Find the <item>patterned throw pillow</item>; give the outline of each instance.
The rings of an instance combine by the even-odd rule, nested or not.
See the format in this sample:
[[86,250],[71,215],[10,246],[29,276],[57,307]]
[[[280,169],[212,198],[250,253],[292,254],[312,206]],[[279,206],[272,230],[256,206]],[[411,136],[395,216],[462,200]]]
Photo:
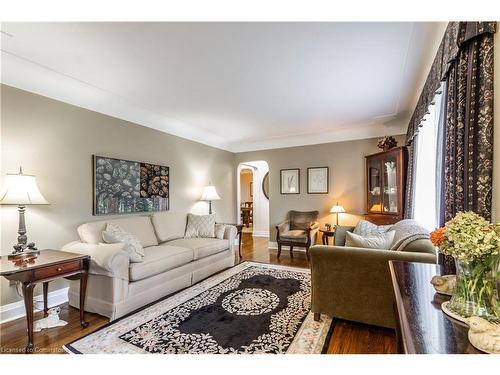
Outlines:
[[226,225],[224,224],[215,224],[215,237],[218,239],[223,239],[224,237]]
[[215,214],[205,215],[200,215],[188,214],[187,224],[184,238],[215,238]]
[[351,247],[356,247],[378,249],[385,249],[387,250],[391,248],[392,243],[394,239],[395,231],[388,231],[388,232],[370,235],[368,236],[361,236],[350,232],[346,232],[346,246]]
[[106,230],[102,232],[102,237],[105,243],[123,243],[124,245],[123,249],[128,253],[130,258],[130,262],[143,262],[144,253],[143,248],[138,238],[134,235],[123,230],[122,228],[115,224],[107,224]]
[[387,232],[393,226],[391,225],[377,225],[365,220],[360,220],[356,226],[353,231],[353,233],[362,236],[366,236],[383,233]]

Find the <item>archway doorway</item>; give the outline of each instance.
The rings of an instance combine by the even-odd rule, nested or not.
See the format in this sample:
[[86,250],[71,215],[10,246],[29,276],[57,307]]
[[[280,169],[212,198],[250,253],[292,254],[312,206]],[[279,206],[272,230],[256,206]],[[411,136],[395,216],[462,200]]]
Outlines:
[[268,180],[269,167],[267,161],[250,161],[239,163],[237,170],[237,213],[238,223],[244,224],[243,232],[251,232],[253,237],[269,237],[269,189]]

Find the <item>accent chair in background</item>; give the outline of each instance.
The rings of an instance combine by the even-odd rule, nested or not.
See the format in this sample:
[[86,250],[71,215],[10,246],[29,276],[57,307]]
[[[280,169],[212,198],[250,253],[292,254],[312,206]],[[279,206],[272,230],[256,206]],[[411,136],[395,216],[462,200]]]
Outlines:
[[287,220],[276,226],[277,232],[278,253],[277,257],[279,258],[281,254],[282,246],[289,246],[290,250],[290,255],[293,259],[293,247],[304,247],[306,250],[306,256],[309,256],[308,252],[311,245],[315,243],[315,238],[319,228],[318,217],[320,212],[316,211],[303,212],[299,211],[289,211],[287,215]]

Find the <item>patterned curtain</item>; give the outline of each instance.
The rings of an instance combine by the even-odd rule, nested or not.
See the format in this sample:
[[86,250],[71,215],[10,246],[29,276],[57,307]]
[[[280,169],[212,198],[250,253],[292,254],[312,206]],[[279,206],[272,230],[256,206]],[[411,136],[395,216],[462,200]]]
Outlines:
[[406,142],[409,152],[405,206],[405,217],[411,217],[413,210],[413,193],[415,156],[411,146],[413,141],[417,136],[419,127],[425,126],[423,119],[442,80],[447,82],[447,114],[443,138],[445,143],[444,148],[444,169],[443,198],[444,219],[448,220],[461,210],[473,210],[488,219],[491,219],[492,148],[493,104],[493,34],[496,28],[496,22],[449,22],[408,127]]
[[[490,220],[491,216],[493,158],[493,35],[489,32],[463,42],[454,61],[450,66],[447,76],[447,114],[445,130],[444,169],[444,216],[446,222],[454,217],[458,211],[471,210]],[[465,39],[465,30],[461,30],[459,37]]]

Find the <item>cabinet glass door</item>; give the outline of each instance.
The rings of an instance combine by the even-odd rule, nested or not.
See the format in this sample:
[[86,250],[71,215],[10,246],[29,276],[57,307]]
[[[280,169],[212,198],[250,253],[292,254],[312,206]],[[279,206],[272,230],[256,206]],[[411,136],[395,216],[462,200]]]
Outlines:
[[395,154],[389,154],[384,158],[383,163],[384,176],[383,197],[383,213],[398,213],[399,211],[398,203],[397,164],[397,159]]
[[381,159],[377,158],[373,158],[368,160],[368,185],[369,189],[368,194],[368,211],[375,213],[382,213],[382,201],[381,197],[382,181],[382,170]]

